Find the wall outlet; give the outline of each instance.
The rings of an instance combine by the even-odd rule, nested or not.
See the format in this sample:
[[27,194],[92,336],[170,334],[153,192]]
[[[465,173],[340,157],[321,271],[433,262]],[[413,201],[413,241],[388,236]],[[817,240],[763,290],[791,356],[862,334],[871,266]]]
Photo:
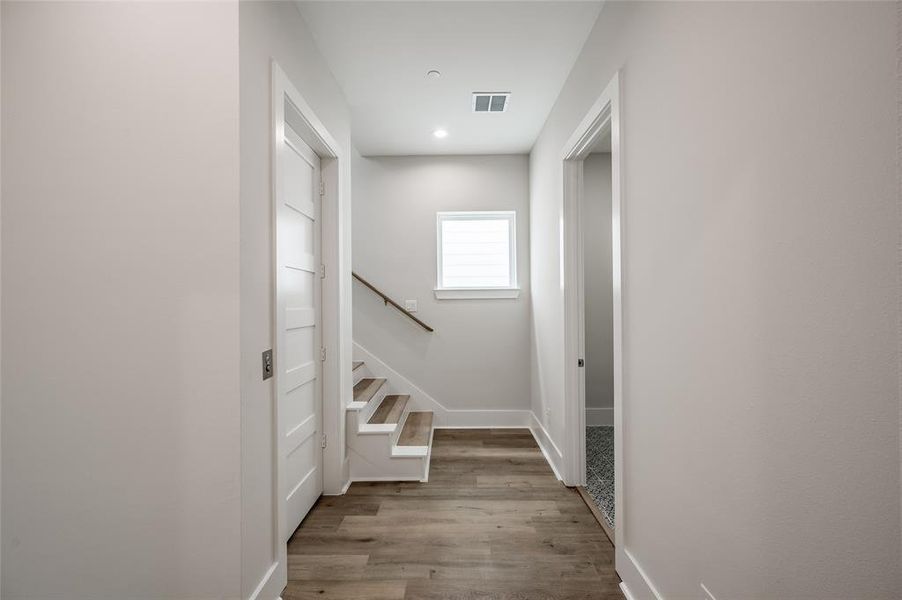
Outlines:
[[417,312],[418,309],[417,300],[405,300],[405,308],[407,311],[412,313]]

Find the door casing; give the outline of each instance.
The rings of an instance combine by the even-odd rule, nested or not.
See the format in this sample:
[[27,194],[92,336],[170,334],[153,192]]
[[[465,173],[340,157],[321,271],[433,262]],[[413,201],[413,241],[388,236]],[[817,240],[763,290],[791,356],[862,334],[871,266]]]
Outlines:
[[[350,210],[346,187],[347,158],[336,140],[280,66],[272,60],[271,69],[272,102],[271,109],[271,170],[273,283],[272,298],[274,315],[278,314],[276,291],[276,208],[278,200],[276,187],[279,177],[278,147],[287,123],[320,158],[320,175],[323,186],[320,208],[320,259],[325,275],[321,281],[321,344],[325,349],[325,360],[321,363],[322,429],[327,443],[322,456],[323,495],[343,494],[349,482],[347,457],[345,452],[343,421],[344,407],[351,397],[350,266],[342,249],[349,231],[343,225]],[[278,598],[287,583],[287,546],[282,540],[286,507],[281,494],[282,487],[279,446],[278,375],[277,367],[274,371],[272,436],[273,506],[272,539],[273,563],[252,594],[252,598]],[[277,339],[275,319],[272,332],[273,339]],[[255,523],[248,526],[268,526]]]
[[624,527],[624,405],[625,401],[623,355],[623,304],[624,284],[622,271],[623,255],[623,220],[624,202],[621,177],[623,158],[620,106],[620,88],[618,71],[573,132],[564,147],[561,155],[563,175],[563,265],[565,388],[564,392],[565,424],[567,438],[562,450],[564,483],[569,486],[585,485],[586,458],[585,371],[577,362],[585,356],[585,333],[583,227],[581,215],[583,203],[583,163],[597,141],[609,132],[611,137],[613,344],[615,462],[615,533],[616,545],[615,566],[618,571],[628,562],[625,554],[626,542]]

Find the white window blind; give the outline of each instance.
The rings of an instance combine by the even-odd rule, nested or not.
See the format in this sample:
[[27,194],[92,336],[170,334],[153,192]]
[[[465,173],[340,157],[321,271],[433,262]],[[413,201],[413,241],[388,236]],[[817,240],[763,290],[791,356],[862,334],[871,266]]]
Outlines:
[[494,212],[445,212],[437,214],[438,290],[510,289],[516,287],[516,232],[514,212]]

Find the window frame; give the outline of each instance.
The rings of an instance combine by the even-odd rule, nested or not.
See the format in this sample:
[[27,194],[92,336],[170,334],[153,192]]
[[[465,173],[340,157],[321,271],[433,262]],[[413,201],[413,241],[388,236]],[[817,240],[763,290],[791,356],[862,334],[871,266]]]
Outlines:
[[[505,299],[518,298],[520,291],[517,274],[517,241],[516,210],[507,211],[440,211],[436,213],[436,286],[434,291],[436,299]],[[509,286],[443,287],[443,270],[442,259],[443,253],[442,226],[444,222],[453,220],[471,221],[476,220],[507,220],[509,229]]]

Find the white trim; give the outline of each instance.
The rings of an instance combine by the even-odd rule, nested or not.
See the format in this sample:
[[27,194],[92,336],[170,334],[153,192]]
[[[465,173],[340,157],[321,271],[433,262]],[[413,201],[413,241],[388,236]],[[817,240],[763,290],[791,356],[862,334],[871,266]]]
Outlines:
[[[342,486],[341,494],[344,494],[347,490],[351,482],[350,473],[350,457],[349,453],[345,452],[345,457],[342,466],[342,481],[344,482]],[[344,440],[342,443],[346,443]],[[347,439],[345,435],[345,440]]]
[[280,593],[284,586],[280,587],[277,586],[277,578],[272,576],[277,572],[280,563],[278,562],[272,564],[255,589],[249,596],[247,600],[270,600],[276,598],[280,598]]
[[519,297],[520,293],[520,288],[477,288],[459,289],[449,288],[437,289],[434,290],[436,299],[442,300],[457,299],[514,299]]
[[602,408],[594,407],[586,407],[586,417],[585,422],[586,426],[614,426],[614,411],[613,407],[606,407]]
[[348,478],[338,493],[326,493],[324,492],[323,496],[340,496],[345,494],[350,486],[352,481]]
[[629,590],[629,597],[635,600],[664,600],[663,596],[659,593],[656,587],[630,551],[623,547],[619,541],[616,550],[616,571],[623,581],[622,585],[627,585]]
[[[566,482],[573,486],[585,481],[585,369],[578,367],[578,359],[584,357],[583,238],[581,218],[583,160],[590,153],[595,142],[609,131],[611,140],[612,212],[613,362],[614,389],[615,507],[616,569],[633,594],[637,592],[639,571],[628,566],[634,564],[628,551],[629,535],[624,529],[626,506],[624,500],[624,408],[626,393],[624,388],[623,317],[623,299],[625,288],[622,271],[623,257],[623,218],[625,199],[622,190],[622,143],[619,78],[619,70],[575,129],[562,150],[563,186],[563,228],[564,347],[565,380],[564,395],[565,438],[567,442],[564,448]],[[636,600],[641,600],[647,596],[641,593]]]
[[434,415],[433,428],[506,428],[510,427],[529,428],[532,415],[531,410],[488,409],[449,409],[407,378],[392,368],[358,343],[354,341],[354,360],[363,360],[373,377],[384,377],[391,382],[393,387],[410,395],[409,404],[413,410],[431,410]]
[[713,595],[704,583],[700,582],[700,586],[707,596],[707,600],[716,600],[715,596]]
[[[528,425],[517,424],[513,425],[478,425],[456,426],[433,426],[434,430],[442,429],[451,430],[449,429],[472,430],[499,429],[529,429]],[[530,411],[522,411],[527,413]]]
[[[576,363],[585,356],[585,320],[584,297],[582,208],[583,161],[587,157],[596,141],[610,131],[612,139],[612,208],[619,215],[619,161],[620,157],[619,136],[614,135],[615,125],[619,130],[618,73],[613,79],[571,135],[562,153],[563,180],[563,260],[565,367],[565,424],[568,442],[565,447],[564,475],[567,485],[585,485],[585,430],[586,422],[585,399],[585,370]],[[615,412],[616,416],[618,376],[623,376],[618,369],[622,355],[622,340],[619,336],[621,323],[619,305],[621,287],[619,283],[620,236],[614,224],[619,225],[619,219],[612,218],[612,263],[614,307],[614,352]]]
[[[271,154],[271,191],[273,204],[277,203],[278,167],[278,148],[288,124],[320,158],[323,189],[321,201],[320,260],[329,276],[321,281],[321,344],[327,351],[327,360],[321,363],[322,431],[332,441],[322,454],[323,492],[338,492],[346,483],[343,435],[344,407],[341,398],[350,394],[350,363],[341,359],[342,340],[350,337],[349,329],[344,325],[341,306],[342,278],[351,274],[343,272],[339,249],[344,215],[343,205],[346,193],[342,180],[342,173],[347,167],[339,145],[283,70],[273,59],[271,66],[272,105]],[[287,583],[287,545],[282,539],[286,507],[282,497],[282,474],[278,412],[278,367],[273,380],[274,473],[274,554],[277,558],[273,579],[280,593]],[[295,110],[285,112],[285,100],[290,102]],[[273,259],[273,281],[275,286],[277,264]],[[278,340],[277,325],[274,320],[273,340]],[[273,234],[273,257],[277,256]],[[277,294],[273,292],[273,301],[277,302]]]
[[[519,296],[517,260],[517,236],[516,211],[441,211],[436,213],[436,298],[441,299],[438,292],[467,292],[471,293],[496,291],[509,293],[513,290],[517,290],[517,296],[503,295],[447,296],[447,298],[469,299],[474,298],[510,298]],[[485,287],[463,288],[447,287],[443,285],[443,269],[442,258],[443,254],[442,231],[442,223],[454,220],[506,220],[508,224],[509,243],[508,248],[509,272],[508,279],[509,285],[504,287]]]
[[625,582],[621,581],[619,585],[622,594],[625,596],[626,600],[635,600],[635,598],[630,591],[627,586]]
[[[375,377],[383,377],[392,382],[392,386],[410,395],[410,403],[418,410],[432,410],[434,415],[433,429],[529,429],[542,453],[558,480],[563,480],[559,467],[562,463],[562,454],[551,438],[546,429],[531,410],[450,410],[355,341],[354,346],[354,360],[364,362],[371,375]],[[378,479],[368,478],[364,479],[356,478],[353,481],[377,481]],[[399,480],[396,476],[385,480]],[[431,454],[431,443],[428,450]]]
[[394,445],[391,450],[391,457],[413,457],[424,458],[428,453],[428,446],[400,446]]
[[[367,477],[361,477],[352,479],[354,483],[368,483],[391,482],[426,482],[421,476],[409,476],[389,475],[391,476]],[[402,457],[405,458],[424,458],[421,456],[414,456],[412,457]]]
[[531,418],[529,428],[542,453],[558,480],[563,481],[558,465],[562,464],[562,453],[554,443],[547,431],[543,425],[532,411],[529,412]]

